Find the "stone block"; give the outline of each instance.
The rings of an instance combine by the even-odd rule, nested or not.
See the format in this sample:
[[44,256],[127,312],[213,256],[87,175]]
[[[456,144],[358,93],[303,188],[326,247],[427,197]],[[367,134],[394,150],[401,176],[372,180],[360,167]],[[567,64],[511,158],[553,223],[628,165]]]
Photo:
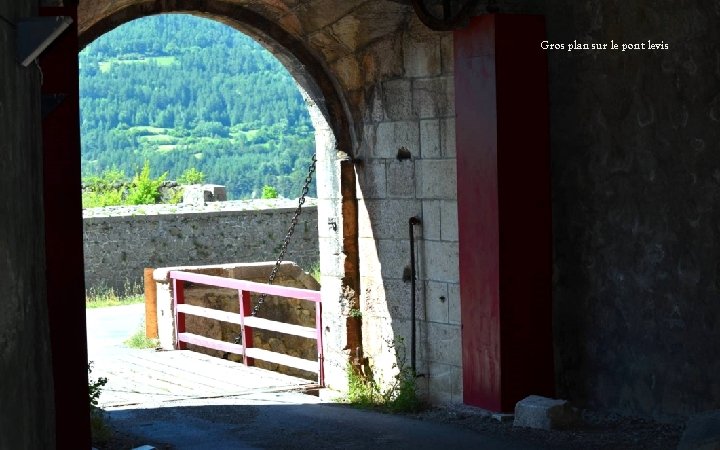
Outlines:
[[406,120],[414,118],[412,107],[412,85],[410,80],[404,79],[395,79],[387,81],[382,84],[383,100],[383,104],[385,107],[385,114],[388,120]]
[[720,450],[720,410],[714,410],[693,415],[688,420],[679,444],[676,450]]
[[454,324],[461,324],[461,308],[460,289],[459,284],[448,284],[448,291],[449,313],[449,323]]
[[457,169],[455,160],[421,160],[416,162],[415,176],[416,178],[416,192],[418,198],[451,199],[455,199],[457,195],[456,179]]
[[[373,2],[365,2],[351,14],[345,15],[330,26],[333,35],[346,47],[352,51],[356,51],[381,38],[393,35],[402,23],[398,18],[402,16],[403,6],[392,3],[384,4],[381,9]],[[343,2],[332,1],[331,9],[338,9],[337,4],[342,3],[355,3],[359,0]],[[310,14],[314,16],[321,16],[325,14],[324,9],[317,9],[313,11],[323,11],[323,14]],[[314,0],[318,2],[327,0]]]
[[518,402],[515,408],[515,415],[513,426],[520,427],[524,427],[548,430],[557,429],[567,429],[577,424],[580,420],[579,411],[564,400],[554,399],[533,395],[531,395]]
[[440,240],[441,232],[440,201],[436,200],[424,200],[422,203],[422,223],[418,230],[423,239],[430,240]]
[[415,36],[407,35],[403,41],[403,58],[406,77],[427,77],[436,76],[441,73],[441,58],[440,41],[434,36],[430,36],[419,39]]
[[382,239],[378,241],[378,254],[381,271],[383,278],[399,279],[402,280],[405,272],[405,268],[409,266],[410,262],[409,251],[409,239]]
[[456,284],[459,280],[459,271],[458,266],[459,250],[457,242],[429,241],[424,241],[418,246],[421,251],[418,258],[422,263],[422,269],[421,274],[426,280],[442,281]]
[[378,253],[378,243],[374,238],[368,237],[365,238],[361,237],[358,239],[359,253],[359,265],[360,275],[364,277],[380,277],[380,265]]
[[388,57],[388,55],[397,55],[401,54],[402,49],[400,40],[391,36],[386,38],[382,38],[377,41],[372,43],[362,51],[361,58],[363,71],[365,72],[366,79],[371,80],[389,79],[403,76],[403,62],[401,58],[393,57]]
[[381,199],[387,197],[387,185],[386,164],[384,160],[364,160],[362,164],[357,166],[357,181],[358,185],[357,194],[357,199]]
[[433,362],[427,364],[427,373],[425,374],[428,384],[428,401],[434,404],[439,404],[462,403],[462,389],[461,368],[457,366]]
[[440,120],[440,135],[442,155],[447,158],[456,158],[456,143],[455,122],[455,118],[445,118]]
[[450,77],[435,77],[437,78],[419,79],[413,81],[412,93],[413,115],[421,119],[446,117],[454,115],[454,83]]
[[[409,281],[397,280],[383,280],[384,296],[382,300],[386,308],[393,320],[409,320],[412,316],[412,307],[411,284]],[[425,316],[425,306],[423,300],[421,287],[423,283],[419,282],[416,285],[416,307],[415,316],[416,320],[422,320]]]
[[332,68],[343,87],[347,90],[353,90],[361,88],[363,86],[364,80],[363,71],[360,70],[360,65],[356,58],[351,54],[340,59],[333,64]]
[[378,125],[377,130],[375,147],[373,153],[374,157],[385,158],[397,158],[398,150],[402,147],[406,148],[412,155],[419,156],[419,124],[415,121],[404,121],[400,122],[385,122]]
[[448,287],[447,283],[428,281],[424,283],[425,285],[425,289],[424,302],[427,313],[426,317],[429,322],[447,323],[449,315],[449,304]]
[[454,45],[452,32],[444,35],[441,39],[440,50],[441,54],[441,58],[442,74],[454,74]]
[[415,194],[415,187],[414,162],[405,160],[401,161],[391,160],[387,164],[387,196],[390,198],[414,198]]
[[430,120],[424,120],[420,121],[420,138],[421,158],[437,158],[441,157],[440,130],[440,121],[436,119],[432,119]]
[[441,239],[444,241],[459,241],[458,230],[457,201],[442,201],[440,210],[441,218]]
[[456,325],[443,324],[431,322],[425,324],[427,331],[427,341],[424,342],[426,349],[426,357],[431,362],[435,362],[457,366],[461,366],[461,336],[460,327]]

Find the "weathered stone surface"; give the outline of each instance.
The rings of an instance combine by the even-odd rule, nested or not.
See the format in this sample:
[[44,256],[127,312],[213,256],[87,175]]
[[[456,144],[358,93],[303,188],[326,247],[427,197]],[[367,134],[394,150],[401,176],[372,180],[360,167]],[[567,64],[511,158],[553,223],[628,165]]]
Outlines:
[[571,406],[564,400],[552,399],[535,395],[531,395],[520,401],[516,404],[515,411],[515,416],[513,426],[520,427],[524,427],[548,430],[555,429],[563,429],[571,427],[576,424],[579,419],[579,414],[577,410]]
[[429,322],[448,323],[449,305],[448,287],[447,283],[430,281],[425,282],[424,303],[426,305],[427,315],[426,317]]
[[451,77],[434,77],[436,78],[418,79],[413,81],[413,90],[412,94],[413,102],[413,114],[417,117],[422,119],[427,118],[437,118],[450,116],[454,114],[454,84]]
[[381,199],[387,197],[387,165],[385,161],[370,160],[357,167],[358,193],[358,198],[367,199]]
[[457,194],[456,181],[457,168],[454,160],[419,160],[416,163],[415,175],[416,174],[416,194],[418,198],[431,199],[454,199]]
[[458,257],[458,242],[432,241],[425,241],[418,247],[421,252],[419,258],[422,265],[421,273],[426,279],[456,283],[459,281]]
[[720,410],[716,410],[697,414],[692,416],[688,420],[677,450],[720,450]]
[[410,80],[402,79],[395,79],[386,81],[382,83],[383,97],[383,104],[385,109],[385,113],[388,120],[406,120],[415,118],[412,107],[412,85]]
[[441,44],[440,39],[443,34],[431,31],[426,27],[415,17],[413,17],[408,31],[405,35],[403,41],[403,57],[406,77],[428,77],[440,75],[442,71],[441,60]]
[[413,198],[415,195],[414,170],[415,164],[410,161],[404,161],[390,160],[387,164],[387,195],[388,199],[397,198]]
[[377,130],[376,143],[374,156],[382,158],[396,158],[400,148],[404,148],[410,151],[411,155],[418,155],[420,150],[419,139],[419,124],[415,121],[403,121],[401,122],[384,122],[379,124]]

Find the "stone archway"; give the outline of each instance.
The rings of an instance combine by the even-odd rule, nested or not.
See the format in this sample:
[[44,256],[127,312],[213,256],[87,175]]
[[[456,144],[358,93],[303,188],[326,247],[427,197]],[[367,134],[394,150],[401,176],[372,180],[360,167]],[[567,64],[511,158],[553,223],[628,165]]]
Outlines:
[[[325,210],[329,220],[343,225],[327,230],[320,229],[320,260],[324,278],[335,276],[337,282],[323,283],[323,296],[329,299],[338,299],[344,291],[358,293],[357,206],[355,199],[355,172],[349,157],[352,152],[352,135],[346,107],[336,84],[320,62],[305,46],[303,42],[269,19],[254,11],[222,1],[209,0],[181,2],[133,2],[100,16],[86,16],[87,21],[83,21],[83,2],[79,5],[78,39],[80,49],[107,32],[129,21],[149,15],[169,13],[184,13],[202,16],[224,23],[253,38],[275,55],[293,76],[308,104],[308,108],[315,130],[316,144],[319,212]],[[326,379],[330,385],[344,383],[347,360],[343,349],[360,347],[359,328],[340,321],[333,304],[326,304],[324,324],[329,335],[325,342],[342,342],[342,348],[327,348],[326,353]],[[342,263],[342,274],[330,267]]]
[[[351,114],[342,94],[343,90],[317,55],[310,51],[303,41],[264,15],[233,3],[212,1],[164,1],[76,2],[60,7],[43,7],[41,15],[66,15],[76,20],[69,29],[42,57],[40,63],[44,75],[43,96],[63,100],[43,121],[44,184],[47,298],[49,312],[56,410],[76,410],[78,415],[56,414],[57,445],[63,447],[89,441],[89,422],[74,419],[87,416],[86,390],[87,352],[85,332],[81,204],[77,190],[80,180],[79,102],[77,52],[94,38],[127,21],[151,14],[182,12],[206,16],[230,25],[254,38],[273,52],[288,69],[314,105],[310,112],[316,129],[320,172],[330,175],[319,184],[319,211],[321,224],[333,219],[335,227],[320,229],[324,297],[336,300],[325,305],[326,329],[326,381],[344,383],[347,360],[346,348],[358,349],[361,345],[359,324],[348,320],[341,314],[338,299],[346,295],[358,296],[359,284],[357,222],[357,205],[354,168],[350,155],[354,146]],[[273,2],[259,2],[271,11]]]

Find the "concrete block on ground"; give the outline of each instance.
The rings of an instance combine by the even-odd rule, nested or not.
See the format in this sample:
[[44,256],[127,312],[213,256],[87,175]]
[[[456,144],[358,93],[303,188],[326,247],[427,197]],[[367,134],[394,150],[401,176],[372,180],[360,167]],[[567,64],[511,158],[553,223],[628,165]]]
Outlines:
[[554,399],[533,395],[531,395],[518,402],[515,408],[515,414],[513,426],[520,427],[524,427],[548,430],[569,428],[578,423],[579,419],[579,411],[564,400]]
[[720,410],[714,410],[693,415],[689,418],[677,449],[680,450],[720,450]]

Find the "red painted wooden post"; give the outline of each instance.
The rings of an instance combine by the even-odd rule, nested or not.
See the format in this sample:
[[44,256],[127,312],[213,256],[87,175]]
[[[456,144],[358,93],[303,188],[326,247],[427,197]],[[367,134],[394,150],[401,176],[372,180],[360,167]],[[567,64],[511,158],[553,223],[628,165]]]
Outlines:
[[187,348],[187,344],[179,339],[179,334],[186,332],[185,323],[185,313],[178,313],[177,304],[185,304],[184,293],[184,281],[173,278],[174,306],[176,324],[175,329],[175,335],[176,349],[183,350]]
[[241,321],[243,322],[241,326],[241,332],[243,348],[243,361],[246,366],[250,366],[254,365],[254,359],[247,357],[247,349],[253,347],[253,337],[252,328],[245,325],[244,320],[245,317],[252,315],[252,310],[250,296],[250,292],[245,290],[239,290],[240,307]]
[[454,33],[458,210],[464,402],[494,411],[512,411],[516,402],[530,394],[553,395],[554,387],[552,334],[551,263],[551,214],[547,68],[546,54],[540,47],[545,35],[543,18],[539,16],[513,15],[486,15],[472,19],[468,27]]
[[316,340],[318,356],[319,367],[318,378],[318,382],[320,387],[324,387],[324,364],[323,341],[322,313],[322,302],[315,302],[316,316]]
[[[70,16],[74,22],[44,51],[39,60],[42,73],[42,94],[64,99],[42,121],[44,219],[48,318],[53,370],[56,448],[91,448],[89,404],[87,398],[87,359],[83,246],[83,231],[80,188],[81,177],[78,75],[78,48],[77,7],[75,1],[66,1],[64,7],[39,7],[39,16]],[[38,76],[38,67],[21,68],[29,76]],[[39,98],[29,98],[27,103],[35,103]]]

